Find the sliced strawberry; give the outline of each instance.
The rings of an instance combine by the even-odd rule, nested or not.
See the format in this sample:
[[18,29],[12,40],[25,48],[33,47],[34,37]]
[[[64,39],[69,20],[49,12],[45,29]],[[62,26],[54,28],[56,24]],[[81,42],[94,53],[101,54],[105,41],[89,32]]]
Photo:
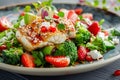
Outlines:
[[2,51],[8,48],[7,47],[6,45],[1,45],[0,47],[0,51]]
[[8,21],[6,17],[2,17],[1,19],[0,17],[0,32],[1,32],[10,28],[11,27],[11,23]]
[[30,68],[35,67],[34,59],[33,56],[27,53],[23,53],[21,57],[21,61],[24,66],[27,67],[32,67]]
[[84,18],[87,18],[91,20],[93,19],[93,14],[89,13],[86,13],[82,14],[83,19]]
[[91,56],[87,55],[85,59],[86,61],[91,62],[93,61],[93,58]]
[[81,46],[79,46],[78,49],[78,59],[83,61],[84,59],[85,61],[85,57],[87,56],[87,49],[85,47]]
[[70,58],[63,56],[47,56],[46,55],[45,60],[56,67],[67,67],[68,66],[70,62]]
[[75,23],[77,21],[78,17],[78,16],[75,12],[74,10],[69,10],[68,13],[67,19],[69,19],[73,22],[71,23]]
[[88,28],[88,29],[95,37],[98,33],[98,31],[99,33],[101,29],[98,22],[96,21],[94,21]]
[[83,9],[81,8],[76,9],[74,10],[77,15],[80,15],[83,11]]

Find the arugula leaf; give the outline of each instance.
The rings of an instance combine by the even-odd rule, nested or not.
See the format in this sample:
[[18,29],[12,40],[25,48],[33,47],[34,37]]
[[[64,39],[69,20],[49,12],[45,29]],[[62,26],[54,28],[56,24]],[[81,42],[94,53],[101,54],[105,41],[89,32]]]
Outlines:
[[25,6],[24,11],[26,12],[30,12],[31,8],[31,6]]
[[102,0],[102,4],[106,4],[106,0]]
[[34,9],[39,9],[40,8],[40,4],[36,2],[31,4],[36,8]]
[[64,17],[64,12],[58,12],[58,16],[60,17]]
[[114,36],[120,36],[120,31],[116,29],[114,29],[110,31],[113,37]]
[[78,16],[80,20],[83,20],[83,16],[80,15]]
[[59,24],[58,24],[57,28],[60,30],[64,30],[65,29],[65,25],[61,23]]

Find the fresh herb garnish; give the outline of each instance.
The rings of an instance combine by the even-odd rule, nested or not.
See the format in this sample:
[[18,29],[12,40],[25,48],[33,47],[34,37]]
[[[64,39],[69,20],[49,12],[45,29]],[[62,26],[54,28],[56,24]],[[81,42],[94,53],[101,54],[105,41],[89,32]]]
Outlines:
[[30,12],[31,8],[31,6],[25,6],[24,11],[26,12]]
[[105,21],[106,20],[102,19],[99,21],[99,25],[102,25]]
[[59,24],[58,24],[57,28],[60,30],[64,30],[65,29],[65,25],[61,23]]
[[60,17],[64,17],[64,13],[62,12],[58,12],[58,16]]

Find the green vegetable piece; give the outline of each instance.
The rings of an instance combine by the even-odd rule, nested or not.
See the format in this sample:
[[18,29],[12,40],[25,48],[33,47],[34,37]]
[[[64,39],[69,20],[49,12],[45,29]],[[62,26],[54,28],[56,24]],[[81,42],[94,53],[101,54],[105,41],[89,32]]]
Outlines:
[[70,64],[74,64],[74,63],[77,59],[78,57],[77,52],[77,48],[73,42],[69,40],[70,41],[65,41],[64,43],[56,45],[56,48],[58,49],[56,49],[54,54],[52,55],[59,56],[66,56],[70,57]]
[[99,21],[99,25],[102,25],[105,21],[106,20],[102,19]]
[[45,62],[43,53],[40,51],[33,51],[31,52],[35,60],[34,61],[37,67],[42,66],[44,66]]
[[58,16],[60,17],[64,17],[64,12],[58,12]]
[[104,41],[105,45],[107,49],[114,49],[115,47],[115,45],[110,41]]
[[9,50],[5,50],[2,52],[3,62],[6,62],[4,63],[15,65],[20,64],[20,58],[23,53],[23,49],[21,48],[10,48]]
[[65,25],[61,23],[59,24],[58,24],[57,28],[60,30],[65,30]]
[[24,9],[25,12],[30,12],[31,8],[31,6],[26,6]]
[[47,46],[43,48],[43,53],[46,55],[50,55],[52,52],[55,46]]
[[94,0],[94,5],[96,8],[99,4],[99,0]]
[[41,5],[44,6],[51,6],[52,5],[52,1],[54,0],[46,0],[42,2]]
[[25,24],[28,24],[35,20],[37,17],[37,16],[31,13],[25,13],[24,20]]
[[89,31],[85,28],[83,27],[79,27],[78,31],[77,31],[75,39],[75,43],[78,45],[85,44],[88,42],[89,42],[91,35]]
[[109,32],[113,35],[111,36],[120,36],[120,31],[116,29],[113,29]]

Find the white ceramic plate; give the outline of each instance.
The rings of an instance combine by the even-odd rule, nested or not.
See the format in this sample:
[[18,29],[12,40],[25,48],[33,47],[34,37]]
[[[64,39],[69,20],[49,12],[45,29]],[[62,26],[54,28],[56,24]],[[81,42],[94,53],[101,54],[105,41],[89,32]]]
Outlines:
[[[45,76],[50,75],[48,76],[53,75],[65,75],[79,73],[91,71],[99,68],[109,64],[115,61],[120,58],[120,53],[119,53],[120,51],[119,46],[120,48],[120,43],[115,49],[110,51],[104,55],[104,59],[95,62],[90,64],[90,63],[85,64],[81,64],[74,66],[62,68],[32,68],[20,67],[6,64],[2,63],[0,63],[0,69],[6,70],[12,72],[23,74],[32,75],[43,75]],[[103,17],[106,20],[104,24],[102,25],[106,27],[104,28],[110,28],[110,26],[117,25],[113,27],[117,27],[120,26],[120,17],[115,14],[103,10],[90,7],[86,6],[75,5],[71,4],[63,5],[65,4],[56,4],[57,7],[61,8],[66,7],[72,9],[70,8],[82,7],[86,13],[87,12],[93,13],[95,19],[98,20],[102,19]],[[6,15],[11,13],[15,13],[16,12],[12,11],[14,7],[10,7],[12,8],[2,9],[0,11],[0,16]],[[97,12],[100,11],[99,13]]]

